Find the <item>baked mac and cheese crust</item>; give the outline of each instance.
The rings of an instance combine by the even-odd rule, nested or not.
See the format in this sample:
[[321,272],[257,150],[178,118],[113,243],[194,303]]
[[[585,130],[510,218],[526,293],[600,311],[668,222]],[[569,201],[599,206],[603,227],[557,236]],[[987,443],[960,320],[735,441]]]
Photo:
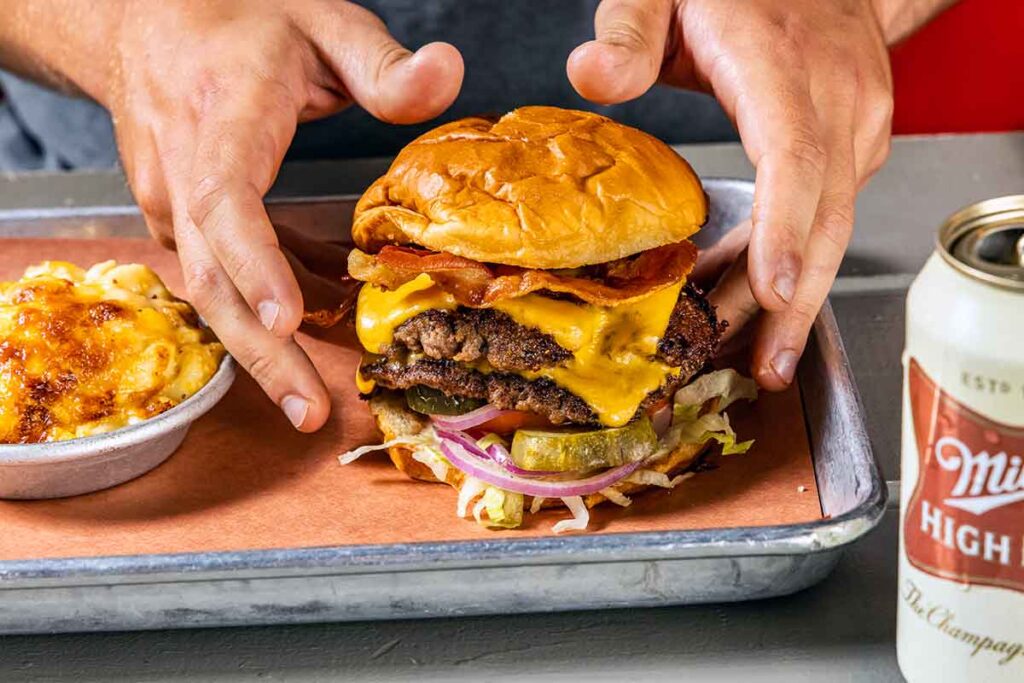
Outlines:
[[71,439],[119,429],[167,411],[201,389],[216,372],[225,353],[210,331],[202,327],[192,306],[174,297],[150,268],[140,265],[121,265],[109,260],[85,270],[65,262],[46,262],[28,269],[20,281],[0,284],[0,443],[33,443]]

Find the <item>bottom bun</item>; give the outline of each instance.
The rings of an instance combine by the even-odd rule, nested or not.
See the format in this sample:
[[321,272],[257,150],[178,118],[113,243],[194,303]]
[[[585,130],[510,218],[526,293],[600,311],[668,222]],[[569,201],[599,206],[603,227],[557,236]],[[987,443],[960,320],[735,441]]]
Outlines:
[[[429,427],[429,419],[409,409],[402,395],[390,392],[380,392],[369,400],[370,410],[385,441],[417,434]],[[691,466],[706,448],[708,444],[682,444],[665,458],[645,468],[671,477]],[[414,479],[437,483],[441,483],[428,466],[415,460],[412,449],[404,446],[394,446],[388,449],[389,456],[397,469]],[[462,471],[450,466],[446,470],[444,482],[459,490],[466,476]],[[635,494],[654,485],[626,482],[615,487],[625,495]],[[587,507],[593,507],[608,499],[598,493],[583,497]],[[564,503],[558,498],[545,498],[541,507],[564,507]],[[526,495],[524,508],[529,511],[532,498]]]

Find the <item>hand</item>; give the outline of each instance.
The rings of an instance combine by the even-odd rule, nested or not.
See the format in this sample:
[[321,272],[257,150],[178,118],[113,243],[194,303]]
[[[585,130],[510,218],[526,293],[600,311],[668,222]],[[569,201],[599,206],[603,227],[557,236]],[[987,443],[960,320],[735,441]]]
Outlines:
[[96,96],[110,110],[127,177],[151,232],[163,243],[177,248],[189,298],[227,347],[299,430],[312,431],[324,424],[330,408],[327,391],[316,370],[293,336],[302,320],[303,298],[289,259],[298,266],[293,254],[285,252],[261,202],[275,177],[299,122],[332,114],[355,101],[384,122],[411,123],[433,118],[447,108],[458,94],[463,74],[462,58],[453,46],[436,42],[411,53],[395,42],[379,19],[353,3],[325,0],[300,0],[284,3],[267,0],[122,0],[123,12],[112,40],[113,68],[105,89]]
[[[855,193],[883,163],[889,151],[892,108],[892,85],[885,37],[872,1],[862,0],[602,0],[595,19],[597,39],[579,46],[568,58],[567,74],[580,95],[602,104],[625,101],[643,94],[655,81],[713,93],[737,127],[746,153],[756,168],[756,188],[746,258],[738,258],[711,294],[720,316],[730,322],[729,335],[738,332],[759,307],[764,309],[757,326],[751,370],[764,389],[778,390],[790,385],[811,326],[833,283],[853,229]],[[733,253],[745,247],[733,238]]]

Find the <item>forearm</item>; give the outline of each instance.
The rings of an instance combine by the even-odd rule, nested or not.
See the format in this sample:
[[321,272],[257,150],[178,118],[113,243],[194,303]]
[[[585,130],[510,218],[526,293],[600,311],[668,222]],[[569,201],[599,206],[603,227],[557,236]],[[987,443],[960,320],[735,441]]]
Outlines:
[[96,3],[91,0],[0,0],[0,66],[64,91],[88,96],[100,102],[104,101],[109,79],[109,67],[114,62],[111,52],[114,37],[122,15],[124,0],[104,0]]
[[874,0],[876,10],[887,44],[892,45],[908,37],[940,13],[955,4],[958,0]]

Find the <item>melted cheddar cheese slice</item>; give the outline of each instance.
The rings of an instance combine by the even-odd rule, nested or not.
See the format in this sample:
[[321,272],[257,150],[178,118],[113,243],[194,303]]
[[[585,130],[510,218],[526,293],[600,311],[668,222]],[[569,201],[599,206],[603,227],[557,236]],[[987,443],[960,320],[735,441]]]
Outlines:
[[111,260],[84,270],[66,262],[47,262],[28,269],[20,281],[0,284],[0,443],[29,443],[77,438],[117,429],[162,413],[195,393],[207,383],[219,367],[225,349],[199,323],[191,306],[173,297],[153,271],[143,265],[119,265]]
[[[574,357],[563,364],[520,374],[529,379],[548,378],[586,401],[606,426],[620,426],[628,422],[647,395],[661,386],[679,370],[655,359],[659,341],[666,331],[671,314],[684,283],[680,282],[643,297],[611,308],[549,298],[536,293],[496,302],[492,308],[504,312],[519,324],[537,329],[550,335],[564,348],[572,352]],[[429,275],[424,274],[390,292],[368,284],[361,289],[356,310],[357,335],[366,351],[380,354],[393,340],[394,329],[427,309],[454,309],[458,305],[451,296],[435,286]]]

